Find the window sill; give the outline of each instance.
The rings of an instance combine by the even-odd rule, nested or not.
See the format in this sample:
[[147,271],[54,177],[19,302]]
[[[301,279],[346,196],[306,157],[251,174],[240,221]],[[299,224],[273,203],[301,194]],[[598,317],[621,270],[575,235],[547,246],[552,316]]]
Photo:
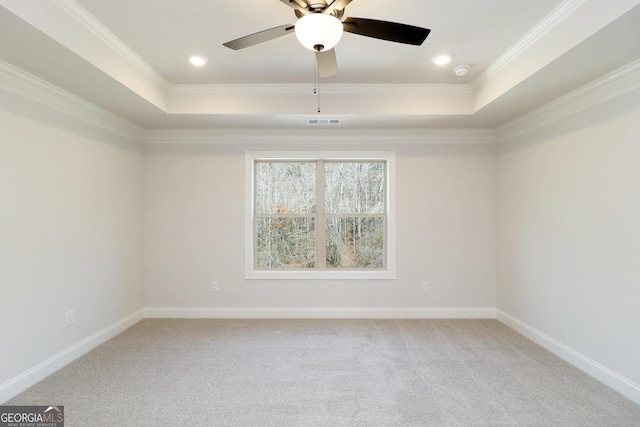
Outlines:
[[250,280],[392,280],[396,278],[395,273],[389,270],[367,271],[358,270],[346,271],[265,271],[253,270],[245,274],[245,279]]

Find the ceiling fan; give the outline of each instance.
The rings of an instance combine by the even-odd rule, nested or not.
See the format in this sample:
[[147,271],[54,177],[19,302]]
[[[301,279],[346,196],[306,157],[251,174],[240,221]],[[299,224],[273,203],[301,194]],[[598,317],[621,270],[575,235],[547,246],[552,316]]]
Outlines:
[[287,24],[242,37],[222,44],[231,49],[237,50],[252,46],[295,32],[298,39],[302,45],[316,53],[319,77],[327,77],[337,74],[337,62],[334,47],[339,41],[343,31],[374,38],[400,43],[414,45],[421,45],[429,34],[429,29],[403,24],[378,20],[348,17],[342,21],[346,7],[353,0],[279,0],[292,8],[298,19],[295,24]]

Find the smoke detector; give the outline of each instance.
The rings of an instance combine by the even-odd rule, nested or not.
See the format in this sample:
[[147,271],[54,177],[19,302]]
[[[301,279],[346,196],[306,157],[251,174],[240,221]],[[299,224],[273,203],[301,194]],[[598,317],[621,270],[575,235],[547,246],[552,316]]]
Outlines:
[[468,65],[462,65],[455,67],[453,70],[454,74],[459,77],[462,77],[467,75],[470,69],[470,66]]

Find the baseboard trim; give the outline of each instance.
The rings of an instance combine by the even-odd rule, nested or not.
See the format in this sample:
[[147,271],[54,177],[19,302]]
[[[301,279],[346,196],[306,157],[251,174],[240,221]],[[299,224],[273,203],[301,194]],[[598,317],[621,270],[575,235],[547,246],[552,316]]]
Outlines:
[[416,319],[420,318],[429,319],[496,319],[496,309],[491,307],[467,308],[404,308],[382,307],[321,307],[317,308],[303,307],[203,307],[199,308],[171,307],[149,307],[144,309],[146,318],[230,318],[234,319],[245,318],[252,319],[297,318],[320,319],[368,318]]
[[21,374],[0,385],[0,402],[5,402],[20,393],[42,380],[51,374],[77,359],[91,350],[144,319],[144,310],[142,309],[103,329],[83,340],[46,360]]
[[636,403],[640,405],[640,385],[639,385],[575,350],[569,347],[557,340],[501,310],[496,310],[497,320],[535,342],[564,360],[620,393]]

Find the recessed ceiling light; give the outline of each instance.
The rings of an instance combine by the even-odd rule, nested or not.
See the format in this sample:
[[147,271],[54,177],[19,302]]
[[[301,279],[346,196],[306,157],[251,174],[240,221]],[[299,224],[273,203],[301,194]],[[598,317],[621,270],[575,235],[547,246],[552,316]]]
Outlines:
[[432,58],[432,62],[438,65],[445,65],[449,63],[454,57],[454,53],[444,53],[446,54],[441,54],[436,56]]
[[205,65],[208,61],[206,57],[201,56],[197,55],[187,55],[187,58],[190,63],[195,66],[201,66]]

